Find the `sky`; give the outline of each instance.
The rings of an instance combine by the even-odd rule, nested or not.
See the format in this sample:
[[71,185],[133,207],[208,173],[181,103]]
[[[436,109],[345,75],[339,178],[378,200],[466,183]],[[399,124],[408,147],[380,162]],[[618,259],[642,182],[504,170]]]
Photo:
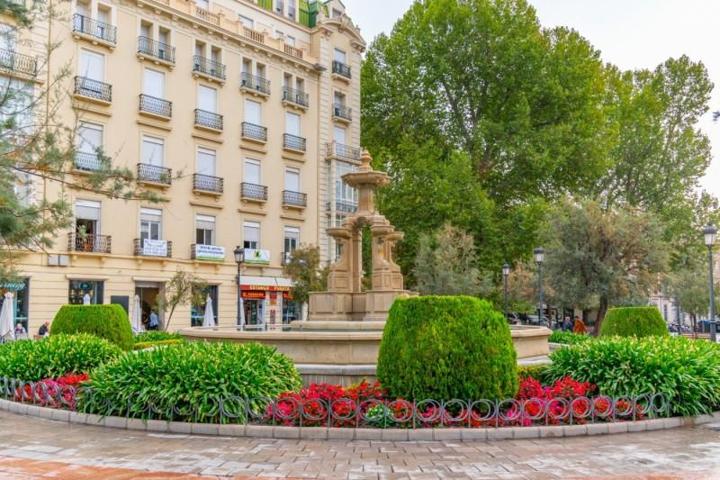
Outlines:
[[[668,58],[687,54],[691,59],[702,61],[708,70],[711,79],[716,85],[710,105],[711,110],[698,125],[709,137],[713,145],[713,161],[701,186],[720,198],[720,122],[713,122],[711,111],[720,109],[720,52],[717,25],[720,18],[720,1],[716,0],[528,0],[536,9],[542,25],[548,27],[562,25],[576,29],[601,52],[604,61],[613,63],[623,69],[654,68]],[[413,0],[343,0],[349,15],[359,26],[368,43],[379,33],[390,33],[394,24],[411,4]]]

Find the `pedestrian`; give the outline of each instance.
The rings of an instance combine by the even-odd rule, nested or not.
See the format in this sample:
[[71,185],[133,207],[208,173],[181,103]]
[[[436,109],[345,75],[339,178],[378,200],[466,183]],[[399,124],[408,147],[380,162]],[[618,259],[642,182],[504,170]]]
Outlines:
[[15,327],[15,337],[17,338],[26,336],[27,334],[26,330],[22,323],[17,323]]
[[45,337],[49,335],[49,322],[45,321],[41,326],[38,331],[38,336],[42,338],[43,337]]
[[151,310],[150,316],[149,317],[148,328],[151,330],[157,330],[159,326],[159,318],[157,314],[154,310]]
[[585,325],[582,319],[581,320],[579,316],[576,316],[574,322],[573,333],[580,334],[586,334],[587,330]]
[[562,328],[563,331],[567,331],[569,332],[573,330],[573,323],[571,320],[570,316],[565,316],[563,323]]

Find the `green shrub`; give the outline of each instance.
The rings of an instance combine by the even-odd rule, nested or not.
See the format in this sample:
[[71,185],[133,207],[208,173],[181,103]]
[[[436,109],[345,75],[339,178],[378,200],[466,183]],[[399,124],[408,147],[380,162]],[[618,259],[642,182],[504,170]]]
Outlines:
[[553,331],[549,338],[549,342],[569,345],[573,345],[579,343],[583,343],[592,340],[592,336],[585,334],[579,334],[567,331]]
[[489,302],[475,298],[463,296],[424,296],[396,300],[391,308],[380,347],[377,369],[377,377],[391,395],[408,399],[490,399],[514,397],[518,387],[516,356],[508,325],[502,314],[494,310]]
[[714,407],[720,407],[720,347],[708,342],[676,337],[654,337],[638,338],[608,337],[557,350],[551,354],[552,365],[548,368],[547,378],[552,381],[568,375],[579,381],[587,381],[597,385],[601,394],[612,396],[631,396],[661,392],[669,396],[672,413],[680,415],[695,415],[712,411]]
[[132,331],[127,314],[120,305],[113,304],[111,305],[64,305],[57,313],[51,326],[51,335],[62,334],[88,333],[107,340],[117,345],[124,350],[132,350],[133,340]]
[[536,364],[532,365],[522,365],[518,366],[518,377],[520,381],[526,378],[531,377],[541,381],[541,383],[544,379],[549,367],[549,364]]
[[641,337],[652,336],[669,336],[668,330],[665,322],[657,308],[653,306],[645,307],[626,307],[609,309],[603,321],[600,332],[600,336],[620,336],[624,337],[631,336]]
[[181,334],[177,333],[161,331],[148,331],[142,332],[134,336],[134,340],[135,344],[140,343],[153,342],[169,340],[175,340],[184,341],[185,339]]
[[242,418],[243,411],[239,400],[226,402],[236,397],[254,399],[253,408],[259,412],[266,405],[263,399],[274,398],[283,392],[300,388],[300,377],[292,361],[268,345],[252,344],[191,342],[128,354],[93,371],[89,385],[91,390],[81,396],[79,405],[82,411],[100,414],[211,423],[229,420],[220,414],[219,403],[225,401],[224,406]]
[[39,341],[23,340],[0,345],[0,377],[4,377],[28,381],[37,381],[42,379],[61,376],[68,373],[87,373],[98,366],[110,361],[123,353],[117,346],[95,336],[86,334],[76,335],[54,335]]
[[141,342],[136,342],[133,347],[133,350],[142,350],[150,348],[158,347],[162,346],[175,345],[184,343],[184,340],[174,339],[169,339],[165,340],[161,340]]

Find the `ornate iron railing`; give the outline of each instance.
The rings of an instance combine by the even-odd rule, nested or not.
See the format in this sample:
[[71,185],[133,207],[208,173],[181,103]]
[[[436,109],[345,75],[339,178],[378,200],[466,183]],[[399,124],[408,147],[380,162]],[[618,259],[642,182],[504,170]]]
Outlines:
[[73,19],[73,32],[79,33],[93,37],[111,44],[115,44],[117,39],[117,29],[115,26],[102,22],[93,19],[79,14],[74,14]]
[[347,145],[336,142],[331,142],[327,144],[327,156],[356,162],[360,160],[361,153],[361,149],[356,147],[352,147]]
[[111,236],[105,235],[83,235],[76,233],[70,233],[68,236],[68,251],[73,252],[83,252],[104,253],[111,254]]
[[309,94],[301,90],[294,89],[286,86],[283,89],[283,100],[303,107],[309,107]]
[[265,201],[268,199],[268,188],[267,186],[244,182],[241,185],[241,198]]
[[285,133],[283,136],[283,148],[293,150],[305,152],[306,150],[306,138]]
[[169,168],[149,164],[137,163],[137,180],[143,182],[149,182],[167,185],[171,185],[172,181],[172,170]]
[[283,193],[283,205],[289,206],[302,207],[307,207],[307,194],[293,191],[285,190]]
[[351,67],[343,62],[337,61],[333,61],[332,66],[332,73],[345,77],[349,79],[351,78]]
[[226,77],[225,72],[225,65],[221,63],[198,55],[193,55],[193,72],[201,73],[224,81]]
[[352,109],[343,104],[339,103],[335,103],[333,107],[333,114],[335,117],[349,121],[352,121]]
[[75,168],[76,170],[92,172],[93,171],[98,171],[103,169],[105,160],[102,156],[97,153],[77,151],[79,152],[75,152]]
[[139,109],[141,112],[145,112],[164,117],[170,118],[172,115],[172,102],[167,100],[143,94],[139,94]]
[[37,76],[37,58],[7,50],[0,48],[0,69],[30,76]]
[[258,125],[247,122],[243,122],[241,125],[241,136],[245,138],[262,141],[264,142],[267,141],[267,128],[263,126]]
[[166,241],[166,255],[157,255],[145,252],[144,247],[144,243],[143,239],[137,239],[137,238],[133,240],[133,250],[135,256],[140,256],[153,257],[160,256],[168,258],[172,258],[172,251],[173,241]]
[[224,182],[223,178],[209,175],[199,174],[193,174],[193,189],[195,190],[216,193],[223,193],[224,187]]
[[175,47],[155,40],[151,38],[143,36],[138,36],[138,53],[143,55],[174,64],[175,62]]
[[194,117],[195,125],[216,130],[223,130],[223,116],[214,112],[207,111],[199,109],[194,109]]
[[74,79],[74,93],[81,96],[107,102],[112,102],[112,85],[99,81],[84,77],[76,76]]
[[254,90],[262,93],[268,95],[270,94],[270,81],[261,76],[253,75],[248,72],[241,72],[241,87],[250,90]]

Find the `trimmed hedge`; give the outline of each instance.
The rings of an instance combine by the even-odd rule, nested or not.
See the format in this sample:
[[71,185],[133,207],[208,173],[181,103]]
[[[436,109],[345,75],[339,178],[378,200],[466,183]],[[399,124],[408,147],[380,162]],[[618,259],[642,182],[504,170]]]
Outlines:
[[89,372],[93,369],[120,356],[122,352],[118,347],[105,340],[89,334],[80,334],[76,335],[54,335],[44,339],[35,341],[29,340],[23,340],[0,345],[0,377],[6,377],[26,381],[37,381],[48,378],[55,378],[71,373],[77,374]]
[[652,305],[645,307],[626,307],[610,309],[607,313],[600,330],[600,336],[618,336],[625,337],[634,336],[638,337],[657,336],[669,336],[667,326],[658,309]]
[[133,350],[142,350],[156,347],[172,345],[176,345],[184,343],[184,340],[174,339],[168,339],[166,340],[161,340],[141,342],[136,342],[133,347]]
[[107,340],[117,345],[124,350],[131,350],[134,342],[132,331],[128,317],[121,305],[112,304],[110,305],[64,305],[57,313],[50,328],[51,335],[62,334],[88,333]]
[[380,347],[377,369],[378,379],[393,397],[418,400],[427,399],[443,400],[456,399],[496,399],[514,397],[518,388],[518,378],[515,352],[509,327],[503,315],[495,310],[489,302],[466,296],[424,296],[397,299],[391,308]]
[[169,332],[161,331],[146,331],[136,334],[134,337],[134,341],[136,344],[139,343],[156,342],[161,341],[172,340],[185,341],[184,337],[178,333]]
[[593,337],[589,335],[570,332],[568,331],[553,331],[548,340],[549,342],[562,344],[569,345],[591,341]]

